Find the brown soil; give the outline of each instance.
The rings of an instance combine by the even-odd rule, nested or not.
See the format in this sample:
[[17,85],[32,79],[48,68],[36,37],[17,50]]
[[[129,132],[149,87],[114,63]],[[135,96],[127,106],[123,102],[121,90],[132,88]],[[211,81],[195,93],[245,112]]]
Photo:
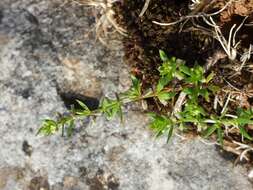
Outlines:
[[[188,7],[189,1],[184,0],[178,1],[167,1],[163,0],[151,1],[149,7],[143,17],[139,17],[142,8],[145,0],[132,1],[126,0],[122,3],[118,4],[115,8],[118,16],[117,19],[121,26],[126,28],[129,33],[129,37],[125,39],[124,48],[125,46],[125,56],[126,62],[130,64],[132,68],[132,72],[142,80],[144,84],[144,88],[150,87],[156,83],[158,78],[158,74],[157,69],[161,63],[158,53],[159,49],[165,50],[167,54],[181,59],[186,60],[187,64],[192,65],[197,61],[199,64],[204,65],[210,60],[215,60],[218,53],[223,52],[222,48],[218,41],[213,38],[211,34],[197,28],[193,26],[193,22],[189,21],[183,25],[162,26],[152,23],[152,21],[168,22],[172,22],[177,20],[181,17],[192,14]],[[234,71],[232,66],[236,67],[239,63],[230,63],[228,59],[219,59],[218,62],[211,70],[216,72],[217,76],[214,80],[215,85],[223,87],[228,84],[222,78],[230,76],[229,83],[239,89],[253,90],[247,86],[253,82],[253,77],[252,73],[246,70],[242,70],[242,74],[237,75],[230,77]],[[253,21],[252,3],[247,2],[243,3],[233,3],[228,9],[223,11],[221,15],[215,18],[218,25],[222,26],[222,31],[224,36],[228,36],[231,27],[235,24],[239,25],[245,16],[250,16],[246,21],[246,25]],[[253,43],[253,26],[245,26],[238,32],[237,41],[241,41],[238,51],[243,52]],[[220,9],[227,3],[223,0],[212,1],[212,6],[208,6],[208,9],[203,9],[207,13],[211,13]],[[207,27],[205,23],[200,19],[194,20],[200,25]],[[244,105],[249,105],[246,101]],[[227,15],[226,20],[224,15]]]
[[[253,106],[253,79],[252,68],[242,69],[240,73],[236,73],[235,68],[240,67],[239,57],[233,62],[229,61],[220,44],[212,35],[214,34],[198,28],[193,24],[196,23],[208,29],[212,29],[200,18],[190,19],[174,25],[168,26],[161,26],[153,23],[152,21],[156,21],[165,23],[177,21],[178,19],[188,15],[196,14],[200,12],[211,13],[216,12],[226,5],[226,0],[204,0],[202,4],[193,10],[187,8],[191,0],[151,0],[148,8],[143,16],[139,17],[141,11],[146,0],[124,0],[114,6],[117,22],[128,31],[128,37],[124,39],[125,60],[132,67],[132,73],[142,80],[143,84],[143,90],[152,87],[156,84],[159,77],[157,69],[161,63],[158,52],[160,48],[170,55],[185,60],[189,66],[193,65],[196,61],[201,65],[205,65],[210,61],[215,63],[209,70],[215,72],[216,76],[212,83],[219,86],[224,90],[218,96],[225,99],[226,91],[234,91],[233,95],[239,97],[238,93],[240,93],[240,101],[236,101],[230,104],[229,109],[232,111],[239,107],[249,108]],[[245,17],[248,16],[243,26],[238,32],[236,36],[236,41],[241,41],[237,49],[241,53],[245,52],[253,42],[253,0],[244,0],[231,3],[222,13],[214,16],[214,21],[221,27],[221,31],[227,40],[231,27],[235,24],[240,25]],[[170,109],[163,106],[155,100],[148,101],[149,109],[160,112]],[[201,100],[202,105],[210,112],[213,112],[211,103]],[[234,133],[231,138],[226,139],[229,143],[234,139],[240,140],[238,133]],[[253,57],[247,62],[252,65]],[[249,126],[249,133],[253,134],[250,128]]]

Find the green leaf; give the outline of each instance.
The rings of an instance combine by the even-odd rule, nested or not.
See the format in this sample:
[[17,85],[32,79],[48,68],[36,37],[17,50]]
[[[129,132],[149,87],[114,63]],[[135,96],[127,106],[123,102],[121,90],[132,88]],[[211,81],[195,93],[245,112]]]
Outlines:
[[199,120],[195,117],[184,113],[185,112],[182,113],[181,111],[180,116],[181,116],[180,121],[186,123],[197,123],[198,121]]
[[74,119],[70,120],[68,124],[70,125],[67,127],[67,135],[68,137],[72,136],[75,126],[74,124],[74,120],[72,120]]
[[203,131],[203,128],[204,130],[207,126],[208,125],[201,120],[198,120],[197,123],[197,128],[199,131]]
[[199,96],[200,94],[203,98],[204,96],[204,98],[208,103],[210,101],[209,97],[209,93],[207,89],[200,89],[199,92]]
[[178,128],[180,129],[178,130],[185,131],[183,130],[187,129],[187,127],[183,121],[183,119],[180,123]]
[[253,111],[251,109],[247,110],[240,108],[238,109],[237,110],[237,116],[239,117],[234,120],[237,122],[237,125],[243,127],[248,124],[253,124]]
[[121,102],[120,98],[118,94],[116,94],[117,101],[119,102],[119,112],[118,112],[120,119],[120,120],[123,125],[123,113],[122,109]]
[[193,88],[186,88],[182,90],[184,91],[183,92],[187,94],[188,95],[193,95],[195,93],[195,89]]
[[169,59],[168,58],[166,54],[163,50],[159,50],[159,54],[162,61],[165,62]]
[[134,76],[132,75],[131,77],[132,81],[132,85],[130,89],[124,93],[123,93],[119,96],[123,98],[129,98],[127,99],[133,100],[141,96],[141,85],[142,85],[139,79],[138,79]]
[[249,140],[253,140],[253,139],[248,133],[244,127],[240,126],[239,127],[241,135]]
[[198,84],[199,82],[203,83],[205,80],[204,74],[204,70],[201,66],[197,65],[194,66],[194,67],[190,69],[190,73],[189,77],[185,78],[185,82],[187,83]]
[[140,95],[141,93],[141,84],[140,80],[139,80],[134,76],[133,75],[131,76],[133,88],[137,93],[138,94]]
[[58,131],[59,128],[57,123],[56,121],[49,119],[47,119],[43,121],[42,127],[38,130],[37,134],[39,134],[48,135],[46,136],[53,134]]
[[214,72],[211,72],[207,77],[205,81],[205,83],[209,83],[213,78],[215,76]]
[[154,93],[152,89],[151,88],[147,90],[143,96],[144,97],[148,97],[152,94]]
[[161,77],[158,82],[157,86],[156,91],[159,92],[164,89],[165,86],[171,81],[172,77],[164,76],[165,77]]
[[178,71],[174,71],[176,72],[172,75],[175,77],[179,80],[183,80],[185,77],[185,76],[182,72]]
[[174,57],[172,57],[162,64],[158,69],[159,72],[161,77],[159,80],[157,87],[157,92],[161,91],[169,82],[173,80],[173,78],[177,78],[177,79],[181,80],[185,78],[185,74],[178,69],[179,66],[184,64],[184,61],[179,59],[177,59]]
[[115,116],[121,112],[121,102],[120,102],[117,100],[113,100],[106,98],[104,98],[104,100],[102,102],[101,108],[103,113],[104,113],[107,119],[110,120],[115,117]]
[[159,100],[162,104],[166,105],[167,104],[166,100],[167,101],[173,98],[176,94],[175,92],[159,92],[157,96]]
[[249,124],[253,124],[253,120],[247,118],[243,118],[239,117],[236,119],[238,125],[241,126],[243,126]]
[[182,64],[182,65],[179,66],[179,70],[184,73],[188,75],[189,77],[191,75],[191,71],[190,68]]
[[222,147],[223,145],[223,133],[220,125],[218,128],[217,126],[217,131],[218,141]]
[[209,84],[207,88],[214,94],[220,90],[220,87],[219,87],[215,85]]
[[68,116],[64,117],[62,117],[57,121],[58,125],[64,125],[68,122],[70,122],[68,121],[72,119],[72,117]]
[[74,112],[76,115],[83,116],[90,116],[92,112],[91,111],[83,110],[74,110]]
[[[170,61],[169,59],[168,61],[163,63],[158,69],[158,72],[159,70],[161,76],[165,76],[169,78],[173,77],[173,75],[175,72],[177,67],[177,63],[173,61],[173,57]],[[172,80],[171,78],[170,80]]]
[[78,100],[76,100],[77,102],[84,110],[89,111],[90,111],[88,107],[82,102]]
[[250,120],[253,119],[253,110],[251,109],[247,110],[240,108],[237,109],[237,114],[239,118],[242,118],[246,120]]
[[169,129],[167,139],[167,143],[168,143],[172,136],[174,127],[172,126],[170,126]]
[[214,124],[214,125],[209,126],[204,132],[203,134],[204,138],[206,138],[213,134],[217,128],[217,125]]
[[198,116],[202,116],[200,115],[204,116],[206,115],[205,110],[204,111],[203,107],[199,106],[199,105],[192,102],[187,102],[189,103],[186,103],[185,107],[183,111],[183,112],[185,115],[189,115],[194,117],[196,118]]
[[199,92],[199,89],[195,88],[186,88],[182,90],[184,91],[183,92],[187,94],[189,97],[192,103],[193,101],[196,105],[197,104]]
[[204,97],[207,102],[209,102],[210,101],[209,96],[209,94],[208,89],[204,88],[199,87],[201,86],[195,86],[197,87],[186,88],[182,91],[185,93],[190,97],[191,101],[196,102],[197,105],[197,102],[199,96],[200,96]]
[[[225,125],[223,126],[233,126],[237,127],[238,125],[237,118],[229,118],[225,119],[227,118],[222,118],[221,123]],[[225,117],[226,117],[226,115],[222,116]]]
[[83,108],[83,110],[75,109],[73,111],[74,114],[82,116],[88,116],[92,113],[90,109],[82,102],[78,100],[76,100],[79,105]]
[[173,124],[172,120],[165,116],[162,116],[152,113],[148,115],[150,115],[152,119],[152,120],[149,126],[156,134],[156,137],[160,137],[162,135],[167,132],[172,133],[172,131],[170,131],[170,127],[171,128]]
[[195,65],[193,69],[193,71],[199,78],[203,78],[204,71],[203,67],[202,67],[199,65]]
[[142,95],[141,90],[141,85],[142,85],[139,79],[138,79],[134,76],[132,75],[131,77],[132,81],[132,85],[130,89],[129,90],[125,92],[120,94],[120,97],[124,99],[126,98],[131,100],[135,100],[135,99],[140,97]]

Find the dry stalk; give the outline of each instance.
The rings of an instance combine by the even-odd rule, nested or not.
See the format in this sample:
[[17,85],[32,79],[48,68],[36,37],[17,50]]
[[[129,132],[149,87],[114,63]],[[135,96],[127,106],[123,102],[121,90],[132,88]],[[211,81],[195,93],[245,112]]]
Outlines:
[[145,0],[145,3],[139,16],[140,17],[142,17],[145,13],[149,6],[151,0]]
[[[229,0],[224,6],[224,7],[219,10],[215,12],[211,13],[208,14],[203,12],[198,12],[200,13],[195,14],[195,10],[194,12],[193,10],[194,14],[190,14],[186,16],[184,16],[180,18],[176,21],[168,23],[164,23],[155,21],[151,21],[155,24],[163,26],[169,26],[174,25],[193,18],[198,18],[202,17],[201,18],[205,17],[205,18],[217,15],[224,11],[233,1],[236,1],[234,0]],[[197,2],[197,0],[192,0],[192,2]],[[199,7],[201,3],[200,1],[200,4],[198,4]]]
[[201,0],[191,0],[191,3],[189,5],[189,9],[192,10],[196,9],[196,7],[197,7],[201,4]]
[[215,111],[217,110],[218,106],[219,99],[217,95],[215,95],[214,99],[214,103],[213,107]]
[[240,95],[245,96],[251,98],[253,97],[253,91],[247,91],[247,92],[242,90],[236,89],[237,90],[226,89],[222,89],[223,92],[228,93],[232,93],[233,96],[238,96],[238,95],[242,96]]
[[178,118],[180,117],[178,113],[180,113],[182,109],[182,107],[185,101],[187,94],[185,92],[181,92],[179,95],[178,99],[177,100],[173,109],[173,114]]
[[108,39],[109,35],[111,35],[116,32],[120,33],[121,35],[126,36],[127,34],[126,30],[125,30],[116,23],[115,18],[115,13],[113,9],[112,10],[113,4],[114,3],[119,1],[121,0],[71,0],[74,2],[79,4],[80,5],[90,6],[94,7],[97,13],[95,28],[97,39],[99,39],[101,43],[102,43],[108,47],[108,43],[106,39]]
[[227,53],[226,55],[223,51],[219,50],[215,52],[212,56],[208,58],[204,66],[204,68],[205,72],[206,72],[220,60],[225,58],[227,57]]
[[233,141],[231,141],[235,144],[239,146],[238,147],[234,149],[239,150],[241,150],[241,152],[239,156],[240,156],[240,161],[242,161],[244,159],[248,161],[249,161],[249,158],[247,157],[247,153],[251,151],[253,151],[253,147],[239,142]]
[[231,93],[229,93],[226,101],[225,104],[222,109],[221,114],[222,116],[223,112],[224,114],[226,110],[229,103],[231,99]]
[[240,67],[238,68],[238,72],[240,72],[245,65],[247,61],[249,61],[251,57],[251,54],[253,54],[253,46],[251,43],[247,52],[246,50],[245,54],[244,52],[242,55],[240,59],[240,60],[242,63]]
[[241,24],[236,28],[236,24],[233,25],[230,30],[228,40],[224,37],[219,26],[215,23],[212,17],[210,15],[209,20],[207,18],[203,17],[203,19],[209,26],[213,27],[214,31],[215,37],[220,43],[223,49],[226,53],[227,54],[229,59],[233,61],[234,60],[236,59],[237,53],[237,48],[240,42],[236,42],[235,37],[236,39],[236,35],[243,25],[247,17],[245,17]]
[[249,22],[251,23],[245,24],[245,26],[253,26],[253,22]]

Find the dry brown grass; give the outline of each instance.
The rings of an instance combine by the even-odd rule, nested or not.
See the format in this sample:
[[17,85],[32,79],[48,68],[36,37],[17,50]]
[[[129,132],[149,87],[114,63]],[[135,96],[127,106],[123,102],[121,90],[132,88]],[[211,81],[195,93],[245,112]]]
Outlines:
[[113,49],[114,45],[112,44],[117,41],[114,36],[115,33],[118,33],[124,36],[126,36],[126,30],[125,30],[116,23],[115,18],[115,13],[113,9],[112,8],[114,3],[119,1],[121,0],[72,0],[72,1],[81,5],[90,6],[94,8],[95,12],[96,22],[95,26],[96,36],[99,41],[103,44],[111,49]]

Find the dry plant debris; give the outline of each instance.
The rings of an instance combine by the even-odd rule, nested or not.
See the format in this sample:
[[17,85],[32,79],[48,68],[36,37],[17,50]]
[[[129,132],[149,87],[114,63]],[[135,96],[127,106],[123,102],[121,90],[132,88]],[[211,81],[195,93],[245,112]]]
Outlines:
[[114,33],[117,32],[123,36],[126,36],[127,34],[126,30],[119,26],[115,20],[115,13],[113,9],[112,10],[113,5],[115,2],[119,2],[121,0],[70,0],[72,1],[79,4],[83,6],[89,6],[93,8],[94,8],[94,15],[96,19],[95,32],[97,37],[101,43],[111,49],[114,49],[112,41],[114,41],[114,43],[116,43],[118,39],[113,39],[117,37],[115,37]]

